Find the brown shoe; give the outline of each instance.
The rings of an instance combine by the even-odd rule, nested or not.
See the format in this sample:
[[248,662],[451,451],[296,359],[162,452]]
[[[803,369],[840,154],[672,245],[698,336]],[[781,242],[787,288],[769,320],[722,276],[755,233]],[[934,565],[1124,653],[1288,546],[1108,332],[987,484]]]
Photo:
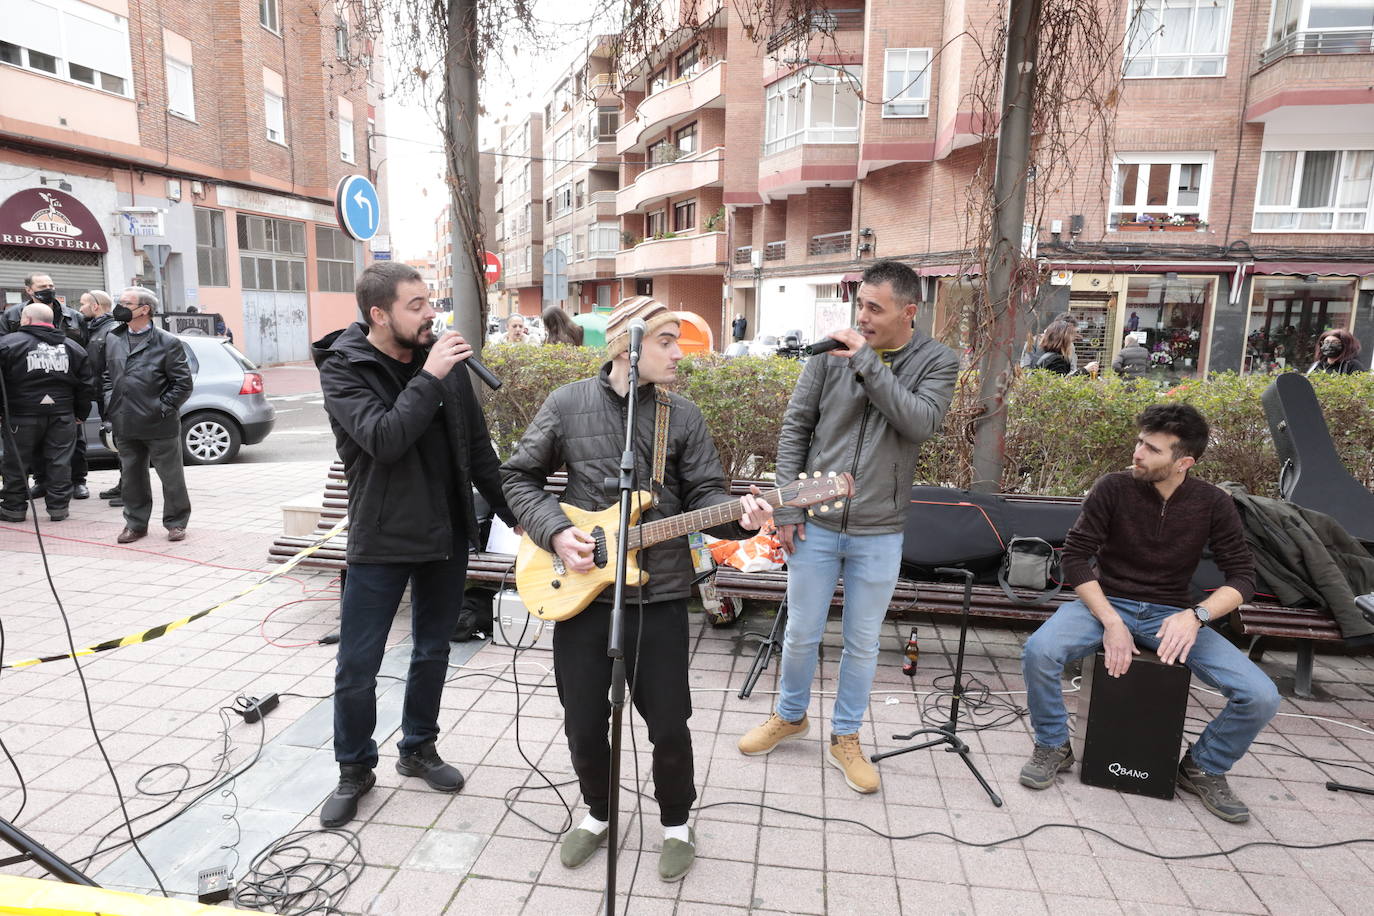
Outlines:
[[880,784],[879,776],[862,749],[857,734],[841,735],[832,734],[827,756],[828,762],[839,769],[844,773],[846,783],[857,792],[865,794],[876,792]]
[[781,742],[805,736],[809,731],[809,720],[805,715],[797,722],[789,722],[774,712],[765,723],[752,729],[739,739],[738,748],[743,755],[756,756],[768,754]]
[[183,541],[186,536],[186,529],[183,527],[175,527],[168,529],[166,540],[176,542]]
[[146,530],[141,531],[126,527],[121,532],[117,537],[117,543],[122,544],[127,544],[138,540],[146,536]]

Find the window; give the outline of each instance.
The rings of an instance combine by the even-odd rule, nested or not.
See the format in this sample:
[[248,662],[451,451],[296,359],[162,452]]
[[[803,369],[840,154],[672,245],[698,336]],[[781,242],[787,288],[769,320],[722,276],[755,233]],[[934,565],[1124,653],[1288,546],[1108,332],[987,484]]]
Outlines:
[[346,15],[342,8],[337,13],[337,20],[335,30],[335,49],[337,58],[343,60],[349,60],[349,27]]
[[764,155],[771,155],[799,144],[857,143],[858,139],[859,100],[855,90],[861,79],[861,68],[852,65],[839,69],[828,67],[814,67],[799,71],[766,87]]
[[575,183],[574,192],[574,199],[573,204],[574,208],[579,209],[585,205],[586,201],[586,181],[579,181]]
[[571,262],[573,253],[572,241],[572,237],[570,233],[565,233],[556,236],[554,248],[562,252],[567,260]]
[[695,45],[676,57],[676,70],[678,78],[689,77],[699,71],[701,59],[699,45]]
[[599,140],[609,140],[613,139],[618,128],[619,110],[613,107],[604,107],[596,109],[594,116],[596,127],[595,138]]
[[646,238],[661,238],[666,234],[667,228],[667,216],[666,211],[662,210],[649,212],[646,216]]
[[340,153],[341,160],[348,163],[355,163],[355,131],[351,105],[340,104],[338,112],[338,122]]
[[620,231],[616,225],[610,224],[597,224],[589,230],[590,257],[594,258],[603,257],[614,257],[620,246]]
[[580,232],[575,234],[573,243],[574,249],[574,259],[580,261],[586,259],[586,238],[584,234]]
[[572,158],[573,152],[573,132],[569,130],[559,134],[555,141],[553,155],[553,160],[551,164],[551,171],[555,172],[567,165]]
[[1358,281],[1350,278],[1330,276],[1305,276],[1258,276],[1254,278],[1243,371],[1258,374],[1272,374],[1287,368],[1305,369],[1315,359],[1317,346],[1324,332],[1333,329],[1352,330],[1353,317],[1358,295]]
[[673,207],[673,232],[689,232],[694,230],[696,226],[696,202],[694,198],[693,200],[676,203]]
[[1299,150],[1295,151],[1267,151],[1263,153],[1253,225],[1253,231],[1374,232],[1374,150]]
[[882,116],[886,118],[915,118],[928,116],[931,49],[888,49],[885,53],[885,67]]
[[1230,0],[1131,0],[1123,72],[1125,77],[1180,77],[1224,75],[1229,24]]
[[340,230],[332,227],[317,225],[315,229],[318,276],[318,286],[321,292],[349,293],[354,291],[354,243]]
[[166,68],[168,110],[172,113],[191,120],[195,120],[195,114],[192,65],[167,56],[165,60]]
[[237,218],[237,230],[243,288],[254,290],[305,291],[305,228],[302,222],[239,214]]
[[554,214],[554,199],[551,197],[545,199],[545,221],[552,221]]
[[1158,228],[1169,225],[1204,228],[1206,219],[1212,163],[1211,153],[1177,153],[1173,154],[1120,154],[1114,168],[1111,204],[1108,223],[1110,228]]
[[375,120],[369,116],[367,123],[367,146],[370,152],[377,152],[377,137]]
[[1374,28],[1374,3],[1369,0],[1273,0],[1268,50],[1261,58],[1262,65],[1288,53],[1353,53],[1368,52],[1370,48],[1370,30]]
[[662,139],[649,145],[647,151],[648,168],[655,166],[676,161],[682,154],[680,150],[666,139]]
[[260,24],[271,31],[280,34],[280,25],[278,0],[259,0],[259,16]]
[[198,207],[194,209],[197,250],[198,285],[205,286],[225,287],[229,285],[227,273],[227,254],[223,211]]
[[647,95],[651,95],[664,89],[667,85],[667,68],[665,67],[650,76],[648,86]]
[[687,154],[695,152],[697,148],[697,124],[693,123],[685,127],[676,131],[674,135],[676,148],[681,154]]
[[554,212],[555,216],[563,215],[571,211],[573,207],[572,198],[572,187],[570,183],[565,183],[556,188],[554,199]]
[[128,97],[132,85],[127,18],[76,0],[4,0],[5,39],[0,41],[0,62],[92,88]]
[[269,90],[264,90],[264,113],[267,138],[272,141],[284,145],[286,144],[284,121],[284,101],[283,97]]
[[526,245],[523,250],[523,272],[529,272],[532,268],[533,259],[532,256],[532,246]]

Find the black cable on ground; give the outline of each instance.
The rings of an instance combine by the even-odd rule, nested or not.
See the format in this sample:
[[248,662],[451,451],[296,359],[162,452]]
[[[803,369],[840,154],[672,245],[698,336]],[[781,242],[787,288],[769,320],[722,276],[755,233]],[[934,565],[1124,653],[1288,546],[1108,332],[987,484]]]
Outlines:
[[[232,898],[235,905],[273,913],[297,916],[342,916],[341,902],[367,866],[358,833],[344,828],[319,828],[288,833],[255,856],[244,876],[238,882]],[[322,840],[332,840],[336,848],[321,850]]]

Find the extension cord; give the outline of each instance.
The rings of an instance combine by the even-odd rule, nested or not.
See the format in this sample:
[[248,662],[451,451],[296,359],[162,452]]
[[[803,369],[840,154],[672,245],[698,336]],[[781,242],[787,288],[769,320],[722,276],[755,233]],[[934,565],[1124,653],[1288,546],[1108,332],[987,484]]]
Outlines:
[[235,712],[241,715],[246,723],[254,723],[264,718],[268,712],[277,707],[279,703],[279,697],[277,693],[270,693],[261,698],[253,697],[240,697],[236,705]]

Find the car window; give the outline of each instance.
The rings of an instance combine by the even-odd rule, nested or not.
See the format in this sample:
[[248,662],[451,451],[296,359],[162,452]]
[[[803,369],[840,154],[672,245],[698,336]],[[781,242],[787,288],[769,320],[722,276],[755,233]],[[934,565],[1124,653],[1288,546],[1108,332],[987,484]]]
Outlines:
[[199,373],[199,361],[191,345],[182,340],[182,345],[187,357],[192,374],[194,375]]
[[221,344],[239,366],[246,371],[257,371],[259,367],[244,354],[226,340],[221,342]]

